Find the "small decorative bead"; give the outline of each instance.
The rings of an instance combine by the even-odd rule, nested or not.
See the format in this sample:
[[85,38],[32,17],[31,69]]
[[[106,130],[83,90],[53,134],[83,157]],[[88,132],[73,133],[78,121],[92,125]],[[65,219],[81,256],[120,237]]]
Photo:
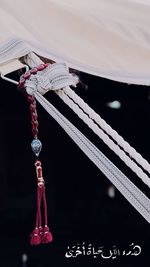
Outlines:
[[37,113],[33,113],[31,114],[32,120],[32,121],[36,121],[38,117]]
[[41,70],[45,69],[45,67],[43,63],[42,65],[38,66],[37,69],[39,71],[43,71]]
[[29,70],[28,72],[26,72],[23,76],[24,79],[26,79],[30,78],[31,74]]
[[42,64],[44,65],[44,69],[45,68],[49,66],[49,63]]
[[40,140],[38,139],[33,139],[32,143],[31,141],[31,146],[32,150],[37,157],[38,157],[40,153],[42,148],[42,144]]
[[32,103],[34,100],[34,96],[28,95],[27,98],[30,103]]
[[26,80],[22,77],[19,82],[18,88],[19,87],[21,88],[24,87],[25,81]]
[[39,125],[37,120],[35,121],[30,122],[32,123],[32,129],[36,130],[37,128],[38,130],[38,125]]
[[31,74],[36,74],[38,70],[36,69],[38,68],[34,68],[31,70],[30,71]]
[[36,105],[35,104],[31,104],[30,106],[30,110],[34,112],[36,108]]
[[35,139],[36,138],[37,138],[38,133],[38,129],[32,129],[32,133]]

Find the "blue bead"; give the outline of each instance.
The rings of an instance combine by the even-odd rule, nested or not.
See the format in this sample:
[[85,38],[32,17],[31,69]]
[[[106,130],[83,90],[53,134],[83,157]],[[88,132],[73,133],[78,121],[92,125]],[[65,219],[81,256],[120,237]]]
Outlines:
[[32,150],[37,157],[38,157],[40,153],[42,148],[42,144],[40,140],[38,139],[33,139],[32,143],[31,141],[31,146]]

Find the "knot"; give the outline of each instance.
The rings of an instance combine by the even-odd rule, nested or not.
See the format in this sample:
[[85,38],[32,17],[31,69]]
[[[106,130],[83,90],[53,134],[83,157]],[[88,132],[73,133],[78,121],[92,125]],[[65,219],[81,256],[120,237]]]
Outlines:
[[31,74],[29,78],[29,79],[26,80],[25,83],[26,90],[28,94],[32,95],[36,92],[38,92],[42,94],[43,95],[50,90],[58,90],[71,85],[75,87],[79,81],[77,76],[73,74],[69,73],[69,69],[66,64],[62,63],[53,63],[55,64],[50,64],[45,68],[43,70],[39,71],[35,74]]
[[36,160],[35,165],[37,167],[41,167],[41,161],[40,160]]
[[43,187],[44,185],[44,181],[42,172],[42,168],[41,163],[38,159],[35,163],[36,169],[37,178],[37,182],[39,187]]
[[43,187],[44,185],[44,181],[43,177],[39,177],[38,179],[37,177],[38,183],[37,182],[38,186],[39,187]]

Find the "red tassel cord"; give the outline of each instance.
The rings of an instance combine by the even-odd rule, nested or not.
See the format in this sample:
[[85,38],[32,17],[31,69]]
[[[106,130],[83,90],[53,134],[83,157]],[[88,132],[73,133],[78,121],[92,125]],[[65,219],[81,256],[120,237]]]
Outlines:
[[48,243],[52,241],[53,239],[51,232],[49,230],[47,216],[47,205],[45,193],[45,186],[43,189],[43,199],[44,209],[44,213],[45,223],[43,231],[43,238],[42,242],[44,243]]
[[[47,209],[47,205],[45,189],[44,181],[42,171],[41,161],[37,159],[35,163],[37,180],[37,203],[36,222],[35,227],[33,231],[30,236],[30,244],[33,245],[38,245],[42,243],[48,243],[52,241],[53,239],[51,232],[49,231],[48,222]],[[36,101],[34,97],[35,96],[27,95],[27,98],[30,104],[32,130],[32,133],[34,138],[31,144],[31,146],[32,150],[37,158],[38,158],[42,148],[42,144],[40,140],[38,138],[38,117],[36,107]],[[25,81],[30,78],[31,75],[35,75],[38,71],[42,71],[44,69],[48,66],[48,64],[44,64],[40,66],[31,70],[27,73],[24,74],[20,79],[19,87],[22,91],[25,87]],[[44,223],[42,226],[42,214],[44,214]],[[40,212],[43,207],[43,213]]]
[[[30,244],[33,245],[37,245],[43,243],[48,243],[52,241],[52,235],[50,231],[49,231],[47,215],[47,204],[45,192],[45,188],[42,170],[41,162],[38,160],[36,160],[35,165],[36,169],[37,181],[37,208],[36,221],[36,225],[31,236],[31,239]],[[30,106],[32,121],[32,132],[34,136],[34,139],[31,144],[32,149],[36,156],[38,157],[42,147],[42,145],[40,141],[37,137],[38,131],[37,114],[36,109],[36,102],[34,98],[29,96],[28,97],[28,98],[30,102]],[[44,217],[44,224],[42,228],[42,224],[41,207],[41,206],[41,205],[43,201]]]
[[30,244],[33,245],[37,245],[41,243],[41,236],[43,233],[42,223],[41,212],[40,208],[41,204],[42,192],[42,188],[43,187],[39,186],[37,188],[37,208],[36,219],[36,223],[35,228],[30,236],[31,237]]
[[[44,181],[42,173],[42,168],[41,163],[38,159],[35,163],[37,176],[38,189],[37,200],[37,211],[36,228],[38,228],[39,229],[40,243],[48,243],[52,241],[52,235],[50,231],[49,231],[47,215],[47,204],[45,192],[45,188]],[[41,214],[41,207],[42,201],[43,199],[44,217],[44,227],[42,227]]]

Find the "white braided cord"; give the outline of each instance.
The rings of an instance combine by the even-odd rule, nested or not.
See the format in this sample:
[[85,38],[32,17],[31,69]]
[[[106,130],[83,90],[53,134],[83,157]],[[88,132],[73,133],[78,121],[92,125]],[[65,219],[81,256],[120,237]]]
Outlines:
[[102,139],[105,144],[109,146],[110,149],[118,155],[120,159],[122,159],[127,166],[140,178],[141,178],[144,183],[150,188],[150,180],[148,176],[143,171],[133,160],[128,157],[124,151],[120,149],[120,147],[111,140],[110,137],[101,130],[83,111],[65,94],[64,95],[63,90],[58,90],[60,91],[55,91],[59,96],[75,113],[92,129],[94,133]]
[[[125,141],[123,137],[118,134],[116,130],[114,130],[104,119],[103,120],[99,114],[98,114],[81,98],[69,87],[65,87],[64,89],[63,87],[63,92],[79,106],[85,113],[105,131],[120,147],[122,147],[125,152],[129,154],[132,159],[133,159],[150,174],[150,165],[148,161],[143,158],[141,154],[136,151],[127,141]],[[57,94],[59,95],[59,91]],[[62,94],[61,92],[61,96],[62,98]]]
[[102,172],[115,186],[133,206],[150,224],[150,201],[141,190],[138,189],[120,170],[93,144],[70,122],[50,103],[40,94],[37,92],[35,92],[34,95],[37,100],[43,107],[59,124],[72,139],[87,156]]

